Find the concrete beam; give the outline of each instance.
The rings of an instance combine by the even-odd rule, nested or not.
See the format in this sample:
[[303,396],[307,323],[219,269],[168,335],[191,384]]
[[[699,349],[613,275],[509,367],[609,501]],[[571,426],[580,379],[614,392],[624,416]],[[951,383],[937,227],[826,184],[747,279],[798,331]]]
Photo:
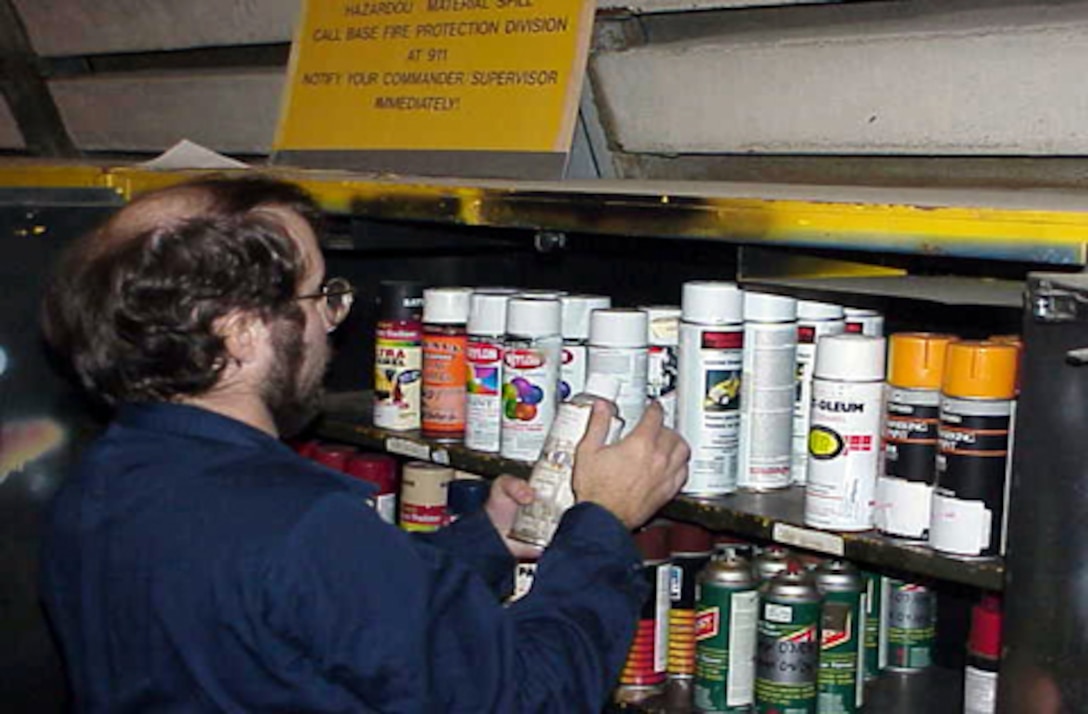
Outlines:
[[728,153],[1006,155],[1088,155],[1088,88],[1082,77],[1088,62],[1088,5],[1081,3],[941,11],[942,4],[920,4],[924,10],[906,18],[897,5],[865,4],[810,9],[825,20],[815,26],[757,27],[721,31],[711,37],[644,45],[623,51],[597,51],[592,63],[596,91],[617,146],[626,152],[666,154]]
[[301,5],[299,0],[114,0],[13,0],[25,23],[35,49],[41,56],[59,56],[182,49],[197,47],[255,44],[291,41],[295,18]]
[[135,152],[160,152],[184,137],[223,153],[260,154],[270,152],[280,106],[284,75],[279,70],[252,70],[243,72],[215,72],[176,74],[131,74],[51,81],[50,88],[72,137],[80,149],[90,151]]

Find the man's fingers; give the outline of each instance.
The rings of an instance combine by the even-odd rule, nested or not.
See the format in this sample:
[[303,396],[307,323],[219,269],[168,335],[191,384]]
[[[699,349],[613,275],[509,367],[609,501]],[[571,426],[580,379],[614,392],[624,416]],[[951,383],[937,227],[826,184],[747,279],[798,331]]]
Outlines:
[[596,451],[604,446],[610,427],[613,414],[611,407],[605,402],[600,400],[594,400],[590,420],[579,450],[586,449],[590,451]]
[[646,408],[640,421],[630,433],[630,437],[648,439],[651,444],[655,443],[662,430],[664,415],[661,405],[654,399]]

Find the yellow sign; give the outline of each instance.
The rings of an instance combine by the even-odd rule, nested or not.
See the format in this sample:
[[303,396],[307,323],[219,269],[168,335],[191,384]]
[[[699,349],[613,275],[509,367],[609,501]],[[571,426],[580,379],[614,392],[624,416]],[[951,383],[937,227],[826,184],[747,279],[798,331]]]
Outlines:
[[581,90],[595,6],[594,0],[306,0],[292,54],[289,79],[274,148],[281,151],[420,150],[566,152],[569,148]]

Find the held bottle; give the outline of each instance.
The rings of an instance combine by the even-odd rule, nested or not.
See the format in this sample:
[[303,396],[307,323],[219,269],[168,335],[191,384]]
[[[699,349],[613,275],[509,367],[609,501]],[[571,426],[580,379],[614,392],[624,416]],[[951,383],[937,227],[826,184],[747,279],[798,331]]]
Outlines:
[[[574,465],[575,450],[586,432],[595,400],[604,400],[614,404],[620,389],[620,381],[612,375],[591,373],[587,379],[585,391],[560,405],[539,458],[534,465],[529,481],[535,492],[535,499],[531,504],[519,508],[510,536],[533,545],[545,546],[549,543],[563,515],[575,503],[571,482]],[[623,426],[623,421],[615,416],[605,443],[612,443],[617,439]]]

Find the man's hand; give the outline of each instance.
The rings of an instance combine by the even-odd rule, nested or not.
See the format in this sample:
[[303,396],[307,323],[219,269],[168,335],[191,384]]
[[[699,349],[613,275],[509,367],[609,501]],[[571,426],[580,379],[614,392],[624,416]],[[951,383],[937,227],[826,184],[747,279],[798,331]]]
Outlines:
[[611,446],[604,446],[612,414],[611,406],[605,402],[596,401],[587,431],[576,452],[573,486],[576,500],[594,502],[612,512],[631,530],[644,523],[677,493],[686,481],[690,450],[686,442],[674,431],[663,426],[663,409],[655,402],[648,407],[638,425],[622,440]]
[[534,490],[527,481],[507,475],[500,475],[493,483],[485,509],[494,527],[501,536],[512,555],[517,558],[534,558],[540,555],[542,549],[508,537],[519,506],[531,503],[535,496]]

